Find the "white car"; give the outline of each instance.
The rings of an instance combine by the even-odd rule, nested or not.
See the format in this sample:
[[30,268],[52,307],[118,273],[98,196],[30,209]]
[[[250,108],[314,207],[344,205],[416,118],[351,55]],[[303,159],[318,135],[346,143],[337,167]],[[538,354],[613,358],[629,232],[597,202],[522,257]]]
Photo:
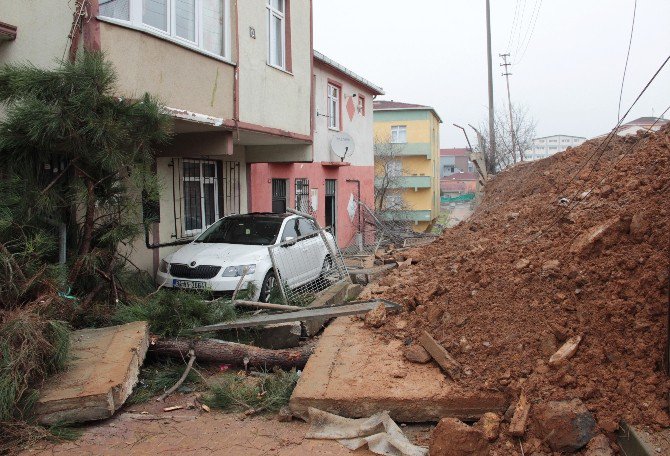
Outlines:
[[[215,292],[231,292],[235,290],[245,269],[246,273],[241,289],[246,289],[250,282],[255,284],[256,294],[253,298],[267,303],[276,281],[268,246],[279,246],[273,250],[281,278],[291,289],[317,280],[332,271],[333,262],[328,249],[312,220],[292,214],[252,213],[225,217],[215,223],[190,243],[161,260],[156,279],[158,284],[168,288],[200,289]],[[330,233],[324,232],[332,251],[336,248],[334,239]]]

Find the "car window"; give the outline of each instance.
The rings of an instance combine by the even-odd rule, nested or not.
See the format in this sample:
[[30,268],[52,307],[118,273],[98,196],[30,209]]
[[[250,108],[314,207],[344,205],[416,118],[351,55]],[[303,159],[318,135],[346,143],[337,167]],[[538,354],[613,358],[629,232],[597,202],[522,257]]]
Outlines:
[[299,236],[297,228],[298,223],[297,219],[290,219],[284,228],[281,239],[282,241],[286,241],[288,237],[295,239]]
[[270,245],[274,243],[282,223],[282,219],[269,217],[238,216],[223,218],[214,224],[195,240],[195,242],[212,243],[222,243],[255,245]]
[[299,218],[299,229],[301,236],[304,236],[316,233],[317,231],[316,227],[313,222],[314,221],[307,219],[303,218]]

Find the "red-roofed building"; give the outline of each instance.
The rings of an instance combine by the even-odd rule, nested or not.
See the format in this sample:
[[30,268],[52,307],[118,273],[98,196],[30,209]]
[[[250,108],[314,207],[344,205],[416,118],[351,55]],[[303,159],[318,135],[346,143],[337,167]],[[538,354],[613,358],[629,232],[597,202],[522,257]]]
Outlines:
[[466,148],[449,148],[440,150],[440,189],[442,196],[456,196],[467,193],[472,193],[476,192],[477,178],[473,163],[469,160],[470,150]]

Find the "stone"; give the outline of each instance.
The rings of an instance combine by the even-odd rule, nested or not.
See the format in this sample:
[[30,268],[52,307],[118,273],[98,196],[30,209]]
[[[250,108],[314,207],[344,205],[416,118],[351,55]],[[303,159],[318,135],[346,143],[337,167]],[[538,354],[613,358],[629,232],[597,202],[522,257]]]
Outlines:
[[650,230],[650,225],[648,220],[644,213],[638,212],[633,215],[631,220],[629,229],[630,237],[634,240],[639,242],[643,240]]
[[431,434],[429,449],[429,456],[489,456],[489,450],[487,441],[482,430],[470,426],[455,418],[442,418]]
[[610,445],[609,439],[603,434],[600,434],[591,439],[591,440],[588,444],[584,453],[584,456],[614,456],[614,452]]
[[279,411],[277,416],[277,420],[280,422],[288,422],[292,421],[293,417],[293,415],[289,407],[287,406],[283,406]]
[[566,363],[576,352],[580,344],[582,339],[582,335],[577,335],[569,339],[550,357],[549,361],[549,365],[553,367],[557,367],[562,365]]
[[422,346],[417,344],[414,344],[409,346],[404,349],[404,355],[407,360],[411,362],[421,364],[425,364],[431,361],[432,357]]
[[514,266],[516,270],[522,270],[529,266],[530,262],[531,261],[525,258],[523,258],[516,261]]
[[481,428],[485,438],[489,441],[494,441],[498,438],[501,419],[500,415],[492,412],[486,412],[480,419],[477,424],[478,427]]
[[382,302],[373,309],[366,314],[365,319],[365,324],[370,327],[377,328],[381,327],[385,323],[387,314],[385,305]]
[[[556,452],[575,452],[586,446],[591,439],[596,435],[596,423],[594,418],[580,399],[574,399],[570,401],[554,401],[538,404],[534,408],[534,421],[541,435],[545,435],[552,450]],[[553,434],[549,435],[553,430]]]
[[558,260],[552,259],[554,260],[549,260],[542,264],[542,272],[546,274],[546,273],[550,273],[558,271],[560,266],[560,262]]
[[363,290],[363,286],[359,284],[353,284],[349,285],[346,290],[345,297],[345,301],[350,301],[354,300],[360,295]]

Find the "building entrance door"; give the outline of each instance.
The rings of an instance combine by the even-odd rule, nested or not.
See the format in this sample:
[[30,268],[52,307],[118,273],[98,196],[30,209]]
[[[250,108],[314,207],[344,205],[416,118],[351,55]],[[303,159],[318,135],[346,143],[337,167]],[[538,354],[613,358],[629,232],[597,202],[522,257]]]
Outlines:
[[272,179],[272,212],[281,214],[286,212],[287,204],[287,179]]
[[327,227],[332,227],[333,236],[336,232],[336,179],[326,179],[325,200],[325,221]]

